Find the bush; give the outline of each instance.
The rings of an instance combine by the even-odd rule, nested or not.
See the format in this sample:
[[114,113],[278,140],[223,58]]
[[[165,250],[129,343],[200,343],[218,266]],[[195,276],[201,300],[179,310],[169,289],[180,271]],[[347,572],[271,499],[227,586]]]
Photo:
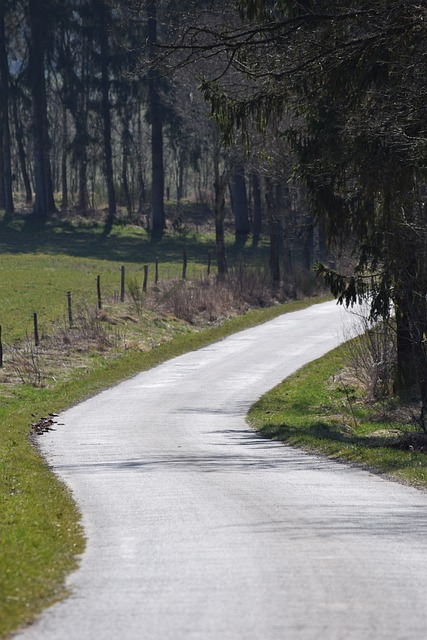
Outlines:
[[366,315],[360,315],[357,331],[361,335],[345,344],[348,353],[349,367],[355,379],[359,381],[367,391],[368,399],[373,401],[383,399],[392,395],[396,368],[396,334],[391,322],[379,321],[372,323]]

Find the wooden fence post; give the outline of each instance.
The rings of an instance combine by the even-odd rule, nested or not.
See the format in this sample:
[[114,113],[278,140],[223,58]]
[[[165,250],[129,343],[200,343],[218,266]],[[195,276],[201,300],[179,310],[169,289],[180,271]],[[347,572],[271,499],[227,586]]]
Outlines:
[[125,298],[125,266],[121,266],[121,280],[120,299],[121,303],[123,303]]
[[71,329],[73,326],[72,307],[72,300],[71,293],[69,290],[67,293],[68,318],[69,322],[69,328]]
[[158,257],[156,257],[155,262],[155,284],[157,285],[159,277],[159,261]]
[[101,289],[100,280],[100,275],[98,275],[97,278],[97,295],[98,305],[98,309],[101,309],[102,307]]
[[142,289],[145,294],[147,291],[148,275],[148,271],[149,267],[146,263],[146,265],[144,265],[144,274],[143,287]]
[[183,262],[182,275],[182,279],[184,280],[186,279],[187,271],[187,253],[185,249],[184,248],[183,255]]
[[0,324],[0,368],[4,367],[3,366],[3,353],[2,336],[2,328]]
[[212,253],[208,252],[208,261],[207,270],[207,274],[208,278],[210,276],[211,266],[211,254]]
[[33,314],[34,334],[34,340],[36,348],[38,345],[39,347],[39,341],[38,322],[37,314],[35,311]]

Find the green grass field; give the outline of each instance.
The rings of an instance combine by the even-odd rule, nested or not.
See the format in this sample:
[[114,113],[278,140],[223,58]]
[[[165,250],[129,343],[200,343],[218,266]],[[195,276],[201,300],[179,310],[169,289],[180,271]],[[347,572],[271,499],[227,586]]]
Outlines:
[[[166,280],[181,277],[184,249],[188,257],[187,277],[191,279],[206,276],[209,252],[212,257],[212,268],[214,272],[214,235],[193,233],[183,234],[166,234],[160,243],[153,242],[143,228],[117,226],[109,236],[103,236],[103,226],[88,222],[78,225],[66,220],[47,221],[43,224],[36,224],[23,217],[18,216],[9,224],[0,223],[0,268],[2,275],[0,286],[0,324],[2,328],[4,341],[9,342],[32,331],[33,312],[37,313],[41,324],[67,317],[67,292],[71,291],[74,299],[97,300],[96,279],[100,275],[102,296],[109,299],[120,294],[121,266],[125,267],[127,280],[135,276],[142,280],[144,265],[149,264],[149,282],[154,280],[156,257],[159,262],[159,280]],[[227,251],[231,263],[241,255],[247,260],[265,262],[267,258],[267,247],[261,244],[256,250],[250,246],[238,247],[234,244],[234,239],[229,237]]]

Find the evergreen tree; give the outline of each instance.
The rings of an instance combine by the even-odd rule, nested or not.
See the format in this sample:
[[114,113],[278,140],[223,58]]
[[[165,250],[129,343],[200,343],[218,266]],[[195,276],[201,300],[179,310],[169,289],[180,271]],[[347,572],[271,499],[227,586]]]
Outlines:
[[226,136],[230,139],[236,126],[248,132],[249,121],[263,128],[272,116],[281,119],[287,111],[293,114],[285,134],[297,157],[296,174],[308,187],[317,219],[324,225],[329,241],[344,242],[354,241],[355,274],[341,275],[320,267],[341,302],[352,304],[363,296],[371,302],[372,317],[388,317],[392,303],[396,311],[398,335],[398,367],[397,386],[402,396],[410,392],[416,379],[424,404],[427,405],[427,359],[425,350],[427,277],[425,248],[426,244],[425,193],[427,107],[423,98],[427,55],[425,9],[420,3],[395,0],[353,1],[350,8],[332,0],[312,2],[240,0],[243,27],[215,32],[214,46],[228,53],[229,63],[245,75],[244,91],[237,91],[225,83],[206,82],[204,88]]

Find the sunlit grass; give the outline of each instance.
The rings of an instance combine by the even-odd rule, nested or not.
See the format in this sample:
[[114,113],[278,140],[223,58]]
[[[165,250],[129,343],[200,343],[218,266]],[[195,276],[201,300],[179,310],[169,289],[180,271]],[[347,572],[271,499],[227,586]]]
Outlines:
[[[45,323],[67,317],[67,292],[70,291],[74,300],[84,299],[90,302],[97,302],[96,280],[100,275],[101,293],[104,299],[120,296],[121,266],[125,267],[126,281],[133,277],[143,281],[144,265],[149,266],[149,283],[153,284],[155,277],[155,265],[157,259],[159,281],[182,277],[184,249],[188,260],[187,275],[188,279],[206,277],[210,253],[212,272],[215,273],[214,245],[214,235],[197,233],[179,234],[166,233],[160,242],[153,242],[144,229],[136,226],[116,226],[108,237],[103,236],[103,227],[89,222],[77,226],[69,221],[46,222],[38,226],[24,217],[17,216],[10,224],[0,224],[0,271],[2,275],[0,283],[0,322],[4,341],[9,342],[32,332],[33,314],[37,313],[41,331]],[[266,247],[262,244],[257,250],[250,246],[236,247],[231,236],[228,240],[228,254],[231,263],[241,255],[246,259],[266,263]]]
[[339,374],[346,363],[346,350],[342,346],[306,366],[262,397],[252,408],[248,417],[250,424],[266,437],[324,455],[362,465],[398,480],[423,487],[427,487],[427,457],[425,453],[409,450],[399,446],[399,440],[415,427],[409,424],[381,420],[379,407],[366,405],[360,398],[360,389],[339,381]]

